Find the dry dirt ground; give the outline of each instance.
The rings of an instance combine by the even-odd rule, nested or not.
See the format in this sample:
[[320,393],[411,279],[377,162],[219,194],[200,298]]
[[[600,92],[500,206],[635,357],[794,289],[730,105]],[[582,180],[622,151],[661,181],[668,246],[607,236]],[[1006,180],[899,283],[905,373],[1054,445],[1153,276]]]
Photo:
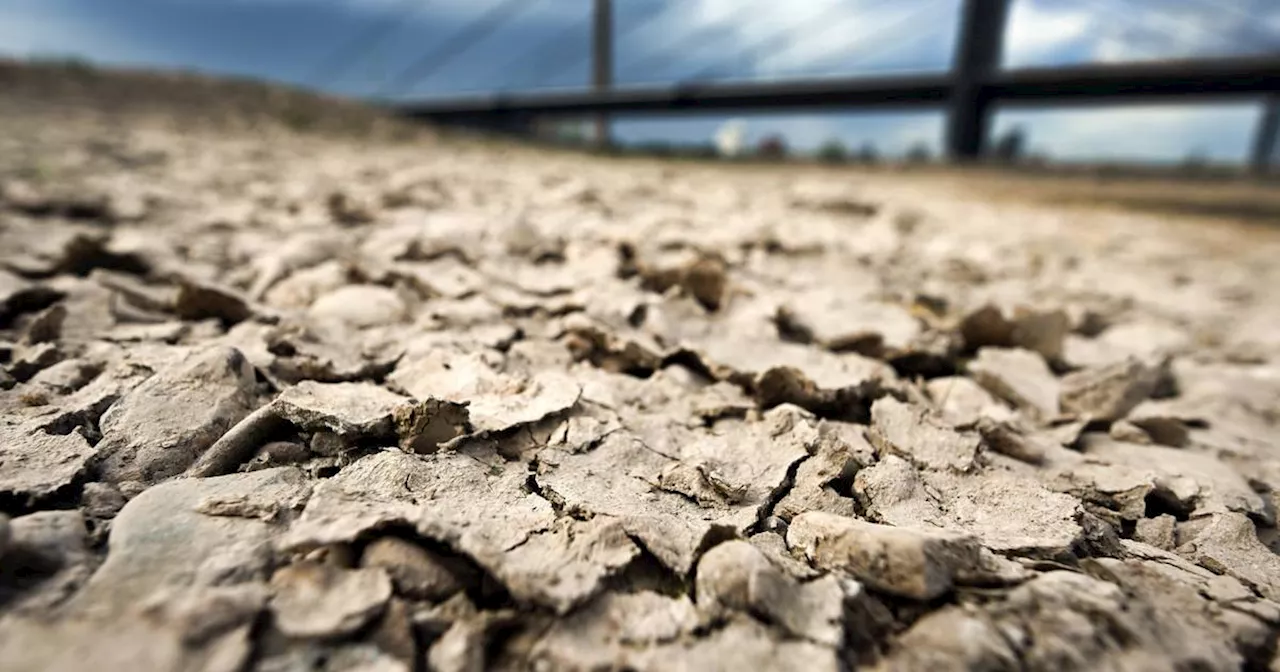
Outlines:
[[1275,490],[1280,487],[1280,265],[1280,240],[1274,232],[1139,213],[1051,207],[989,197],[975,180],[617,161],[401,133],[302,135],[266,122],[235,128],[147,111],[104,116],[9,98],[0,140],[0,669],[101,670],[1279,670],[1280,578]]

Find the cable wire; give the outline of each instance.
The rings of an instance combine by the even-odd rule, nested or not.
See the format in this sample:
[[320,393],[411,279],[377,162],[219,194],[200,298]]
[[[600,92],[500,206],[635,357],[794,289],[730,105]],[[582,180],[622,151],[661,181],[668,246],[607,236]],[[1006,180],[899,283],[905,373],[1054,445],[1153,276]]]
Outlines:
[[[851,70],[866,62],[901,48],[905,45],[914,43],[916,39],[930,34],[945,24],[934,22],[930,28],[898,40],[888,49],[873,49],[876,42],[882,43],[899,36],[902,31],[910,28],[913,22],[930,11],[941,6],[944,0],[932,0],[919,5],[911,11],[905,14],[864,30],[853,33],[849,38],[850,45],[856,43],[867,37],[875,36],[870,43],[873,48],[858,57],[842,62],[843,69]],[[771,57],[782,55],[795,48],[795,43],[791,46],[774,53]]]
[[415,60],[398,75],[374,94],[375,98],[384,98],[407,91],[435,73],[502,27],[523,10],[536,3],[540,0],[504,0],[490,7],[488,11],[455,33],[452,38]]
[[1229,13],[1244,23],[1240,26],[1247,29],[1246,41],[1251,43],[1245,53],[1260,55],[1280,55],[1280,40],[1269,27],[1271,21],[1280,20],[1280,12],[1272,10],[1270,14],[1256,15],[1245,9],[1228,2],[1219,2],[1215,0],[1192,0],[1192,4],[1200,6],[1199,13],[1211,15],[1217,12]]
[[1224,2],[1210,5],[1200,0],[1192,0],[1201,9],[1191,9],[1192,13],[1208,16],[1225,12],[1246,20],[1246,28],[1256,28],[1245,35],[1234,36],[1235,41],[1248,43],[1244,50],[1234,48],[1225,40],[1216,40],[1217,44],[1209,43],[1199,44],[1193,39],[1189,43],[1186,36],[1206,33],[1200,18],[1183,14],[1163,13],[1159,11],[1125,11],[1114,4],[1097,0],[1086,1],[1104,17],[1098,24],[1120,28],[1108,32],[1122,39],[1126,33],[1140,39],[1144,37],[1155,37],[1136,52],[1136,57],[1143,60],[1148,59],[1178,57],[1177,51],[1189,52],[1193,55],[1221,56],[1225,54],[1252,53],[1266,53],[1277,48],[1275,41],[1263,30],[1256,29],[1257,17],[1251,17],[1243,10]]
[[639,59],[623,66],[625,69],[637,70],[644,66],[651,70],[657,65],[666,65],[671,61],[685,55],[687,51],[683,46],[689,43],[694,49],[723,38],[732,32],[735,27],[735,22],[731,19],[714,22],[689,32],[671,41],[666,45],[643,56]]
[[[833,15],[849,8],[848,4],[838,2],[828,7],[828,10],[812,16],[807,20],[784,28],[780,31],[775,31],[737,51],[729,62],[735,62],[749,58],[755,54],[794,44],[795,34],[831,26]],[[684,81],[700,81],[719,70],[724,62],[725,61],[702,68],[689,77]]]
[[[873,58],[896,52],[932,38],[943,29],[948,28],[945,24],[938,22],[925,30],[917,31],[912,35],[897,41],[890,47],[863,54],[861,58],[855,58],[841,63],[846,67],[851,70],[864,65]],[[904,19],[887,27],[891,30],[905,26],[908,19]],[[940,1],[933,4],[940,5]]]
[[[521,65],[520,71],[536,73],[554,66],[558,61],[563,61],[564,51],[574,36],[591,23],[592,15],[589,11],[571,23],[564,30],[558,31],[550,38],[536,45],[529,50],[508,61],[500,71],[510,71],[514,66]],[[511,90],[512,87],[502,87],[502,90]],[[531,60],[533,65],[527,65]]]
[[319,62],[308,80],[313,88],[321,89],[326,88],[336,82],[356,64],[362,60],[401,26],[432,0],[407,0],[401,4],[399,12],[389,15],[334,51],[329,56]]
[[[620,46],[627,37],[637,33],[644,28],[652,24],[659,18],[666,15],[669,10],[676,5],[673,4],[664,4],[657,10],[646,15],[636,22],[628,25],[622,30],[617,32],[612,39],[615,49]],[[543,86],[565,72],[577,67],[585,61],[589,61],[591,57],[589,53],[584,56],[579,56],[565,66],[555,70],[531,84],[531,88],[537,88]]]

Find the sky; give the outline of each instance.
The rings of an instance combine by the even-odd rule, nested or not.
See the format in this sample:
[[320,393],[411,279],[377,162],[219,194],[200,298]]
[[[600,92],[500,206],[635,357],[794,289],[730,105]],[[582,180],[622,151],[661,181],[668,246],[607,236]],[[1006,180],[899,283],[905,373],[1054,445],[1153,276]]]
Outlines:
[[[591,0],[0,0],[0,54],[15,56],[73,56],[108,64],[187,69],[218,74],[246,75],[357,96],[423,97],[488,91],[580,86],[587,81]],[[616,0],[616,82],[620,85],[716,79],[755,79],[946,70],[954,47],[959,0]],[[1005,40],[1003,67],[1014,68],[1079,63],[1254,54],[1280,51],[1280,0],[1014,0]],[[1192,156],[1215,161],[1238,161],[1246,157],[1261,108],[1256,100],[1214,104],[1054,110],[999,110],[995,124],[997,134],[1016,126],[1026,131],[1032,151],[1067,161],[1118,160],[1176,162]],[[835,138],[854,148],[868,143],[890,156],[922,143],[936,153],[943,130],[939,112],[746,115],[747,142],[781,133],[792,147],[807,151]],[[624,142],[708,142],[729,116],[618,118],[614,134]],[[517,2],[514,17],[453,61],[435,63],[419,83],[402,76],[411,65],[446,47],[451,39],[497,5]]]

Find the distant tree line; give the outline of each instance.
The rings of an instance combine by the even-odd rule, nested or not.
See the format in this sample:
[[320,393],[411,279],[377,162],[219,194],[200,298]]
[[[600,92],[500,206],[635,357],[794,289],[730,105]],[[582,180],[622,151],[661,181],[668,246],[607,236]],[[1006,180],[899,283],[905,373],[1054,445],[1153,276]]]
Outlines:
[[[831,138],[819,146],[812,156],[822,162],[830,164],[849,164],[872,165],[880,163],[885,159],[873,141],[867,141],[851,150],[841,139]],[[631,145],[622,151],[671,158],[725,158],[714,143],[693,144],[651,141]],[[988,148],[987,155],[991,162],[1011,165],[1029,161],[1027,150],[1027,134],[1021,126],[1014,126],[998,136]],[[783,134],[766,134],[755,143],[754,150],[742,154],[741,158],[754,158],[767,161],[780,161],[788,159],[793,153]],[[934,161],[935,155],[926,142],[916,142],[907,147],[900,160],[909,164],[922,164]]]

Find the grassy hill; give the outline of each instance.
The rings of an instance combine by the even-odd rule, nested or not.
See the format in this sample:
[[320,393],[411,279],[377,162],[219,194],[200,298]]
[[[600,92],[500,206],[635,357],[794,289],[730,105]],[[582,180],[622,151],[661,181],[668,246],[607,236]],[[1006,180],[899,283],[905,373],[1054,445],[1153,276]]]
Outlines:
[[339,134],[411,136],[423,132],[423,126],[408,124],[364,104],[273,83],[187,72],[103,68],[75,59],[0,60],[0,115],[40,112],[118,116],[149,116],[185,124],[234,130],[275,126],[296,131]]

